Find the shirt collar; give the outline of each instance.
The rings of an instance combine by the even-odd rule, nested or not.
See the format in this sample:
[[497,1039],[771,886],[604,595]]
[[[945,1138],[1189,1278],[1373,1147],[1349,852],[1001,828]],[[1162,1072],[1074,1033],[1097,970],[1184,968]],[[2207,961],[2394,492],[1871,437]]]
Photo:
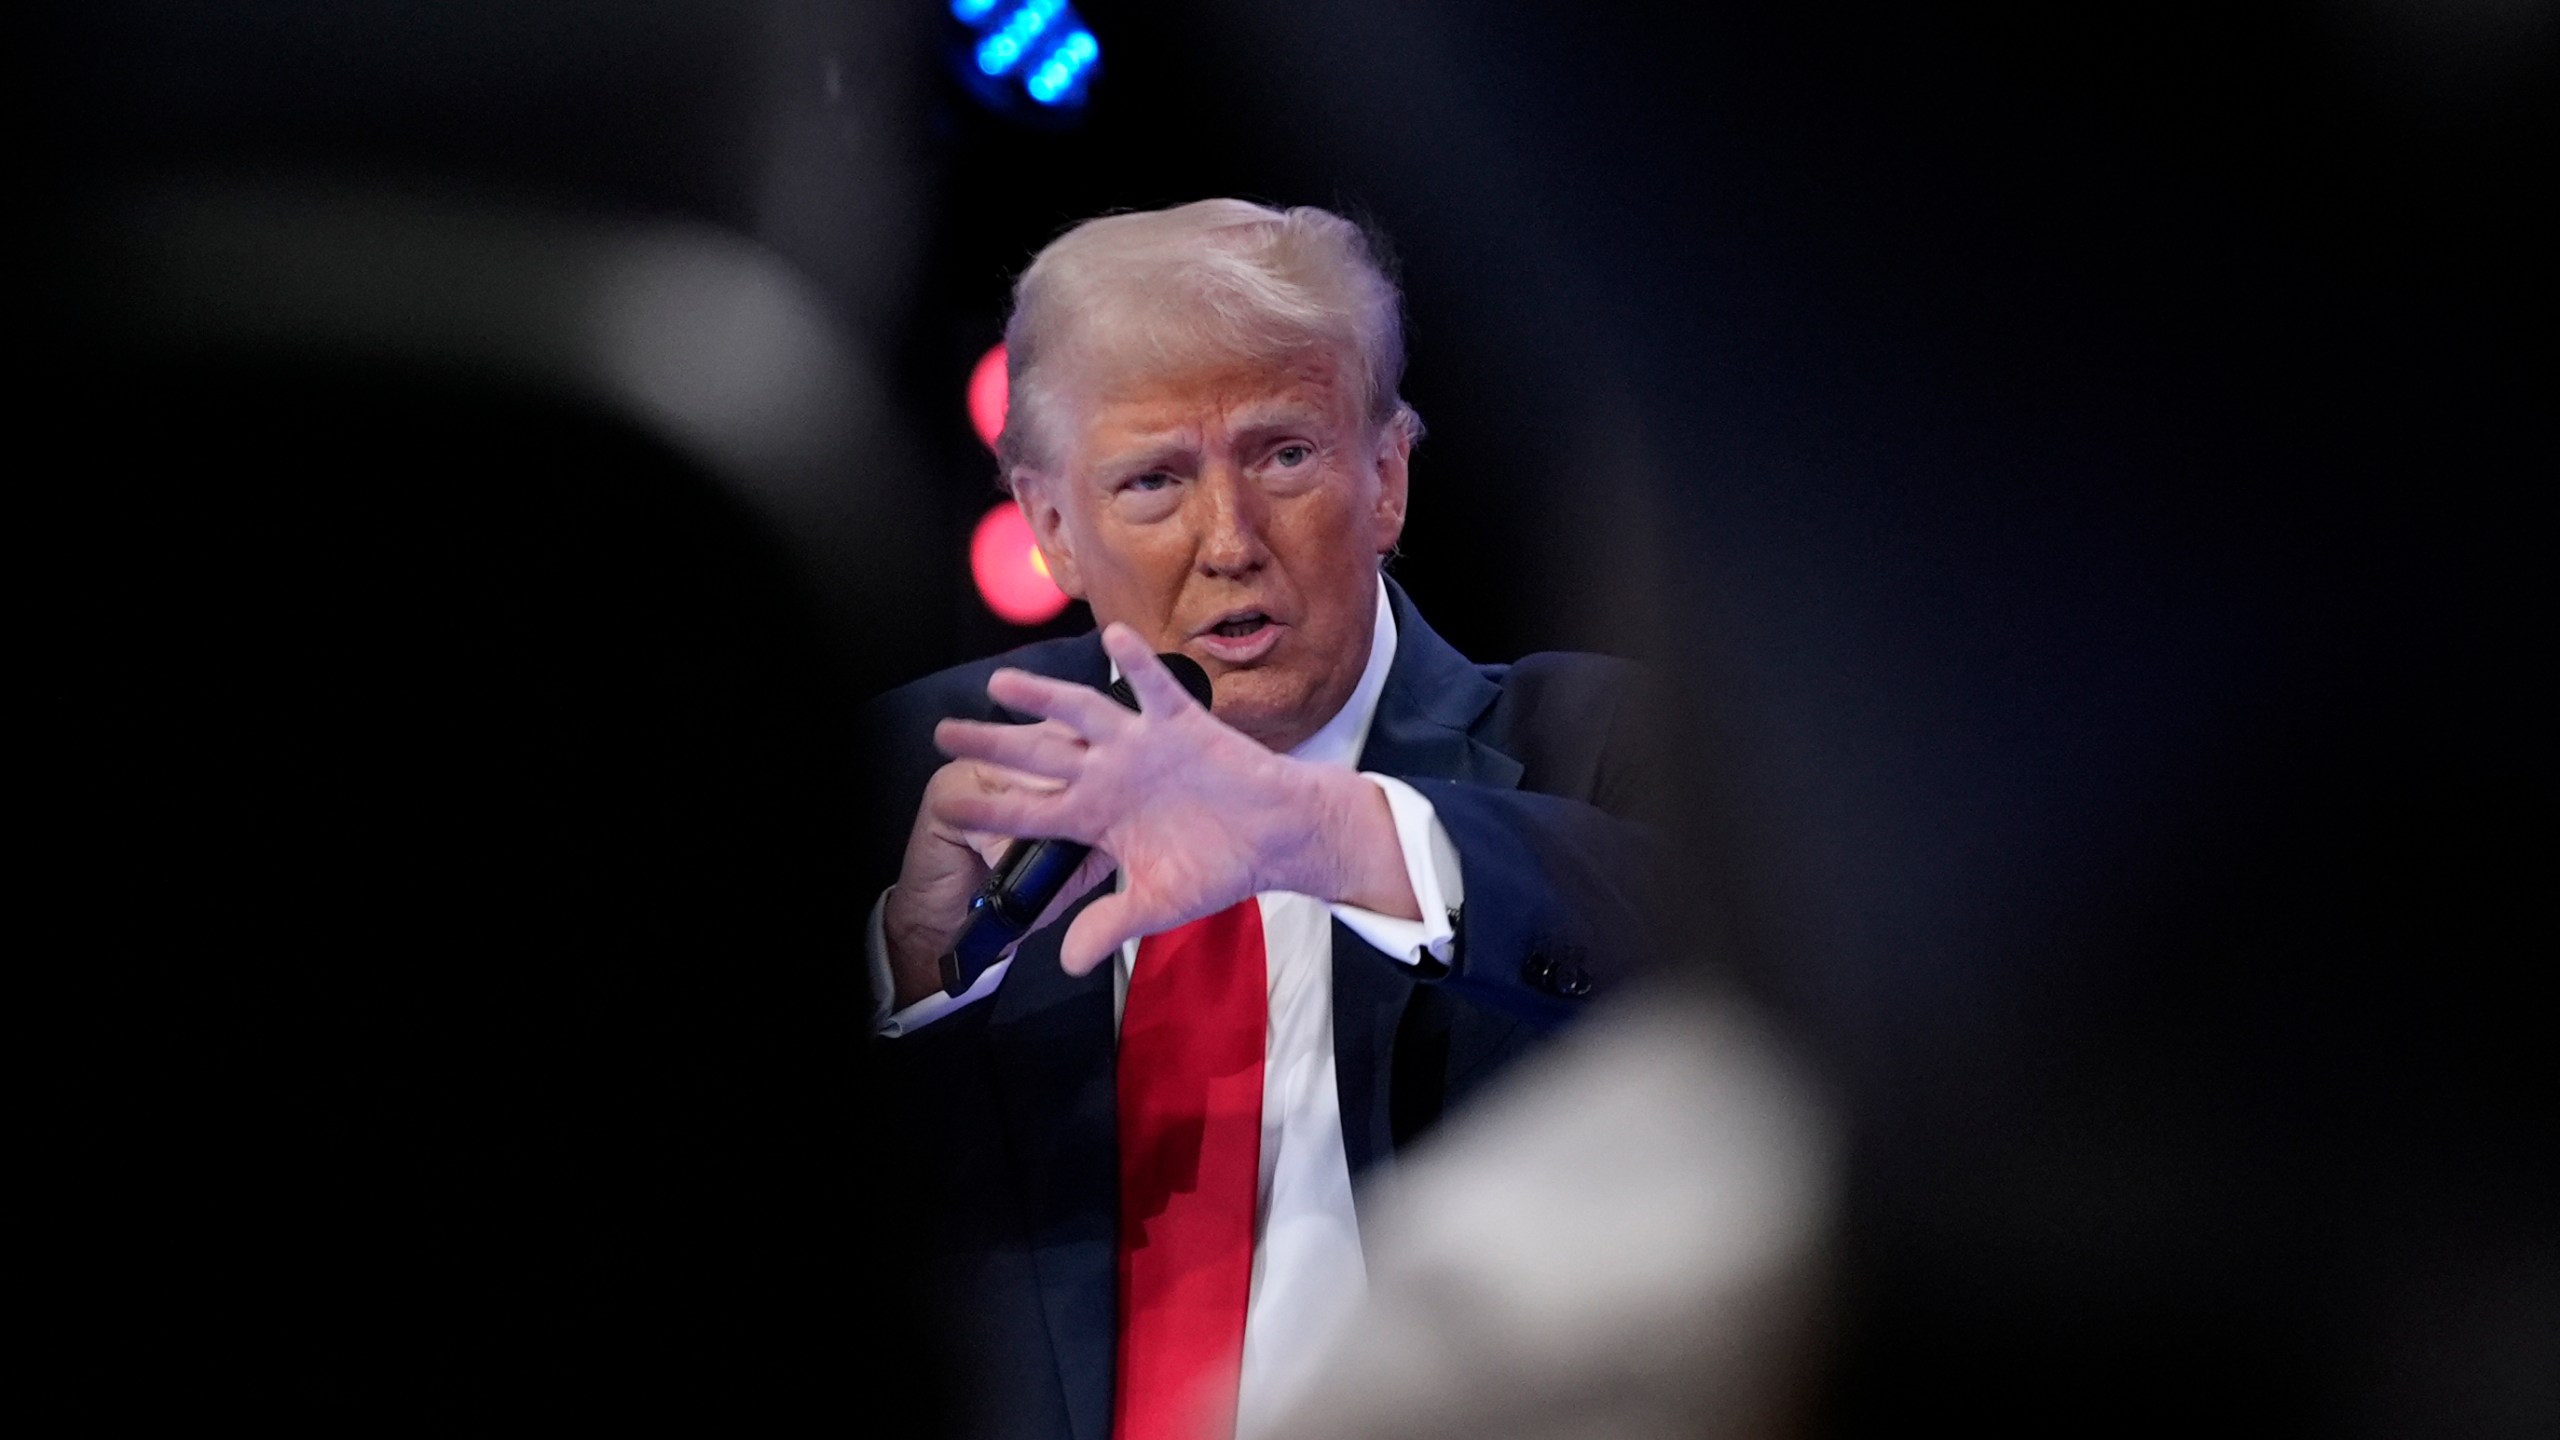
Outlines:
[[1397,647],[1397,630],[1382,578],[1377,583],[1371,648],[1365,667],[1353,691],[1340,710],[1313,735],[1287,753],[1293,758],[1348,768],[1355,765],[1365,745]]

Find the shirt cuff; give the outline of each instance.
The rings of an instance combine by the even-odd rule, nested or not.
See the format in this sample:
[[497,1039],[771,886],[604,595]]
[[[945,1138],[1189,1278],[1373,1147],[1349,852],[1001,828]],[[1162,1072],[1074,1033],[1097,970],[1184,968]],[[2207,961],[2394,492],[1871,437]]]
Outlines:
[[874,997],[871,1018],[872,1033],[883,1038],[898,1038],[992,994],[1010,965],[1010,956],[989,967],[959,998],[937,991],[901,1010],[892,1011],[896,984],[887,953],[884,916],[887,891],[883,891],[870,912],[866,937],[866,955]]
[[1404,919],[1345,904],[1328,905],[1332,915],[1370,945],[1404,964],[1420,967],[1427,961],[1446,966],[1451,961],[1458,918],[1464,902],[1463,878],[1456,849],[1430,802],[1410,785],[1386,775],[1363,771],[1363,777],[1377,785],[1388,801],[1409,882],[1422,918]]

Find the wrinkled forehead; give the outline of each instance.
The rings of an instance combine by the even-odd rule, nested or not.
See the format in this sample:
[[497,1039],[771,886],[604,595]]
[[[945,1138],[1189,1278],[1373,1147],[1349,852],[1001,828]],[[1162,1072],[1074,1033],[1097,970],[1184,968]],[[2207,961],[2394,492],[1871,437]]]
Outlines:
[[1224,429],[1293,420],[1339,428],[1356,424],[1361,404],[1350,366],[1337,346],[1306,342],[1276,354],[1262,355],[1212,348],[1173,354],[1147,349],[1108,351],[1079,356],[1060,373],[1059,410],[1076,433],[1069,442],[1077,452],[1088,451],[1106,429],[1115,442],[1135,436],[1192,431],[1206,426]]

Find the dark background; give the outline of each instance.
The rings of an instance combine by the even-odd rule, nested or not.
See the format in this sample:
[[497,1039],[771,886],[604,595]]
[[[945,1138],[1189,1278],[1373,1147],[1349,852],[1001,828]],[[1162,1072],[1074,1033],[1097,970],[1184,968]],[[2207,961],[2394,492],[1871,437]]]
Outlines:
[[[37,337],[81,354],[87,225],[127,188],[176,176],[279,176],[614,219],[697,219],[755,239],[804,277],[876,377],[879,420],[840,472],[849,491],[900,497],[901,519],[824,536],[806,606],[831,687],[849,696],[1029,637],[984,614],[962,561],[993,476],[961,405],[967,368],[999,332],[1010,277],[1049,236],[1090,213],[1226,194],[1344,209],[1391,236],[1409,282],[1412,400],[1429,423],[1399,575],[1444,634],[1481,661],[1574,646],[1650,659],[1676,692],[1698,968],[1749,986],[1821,1065],[1856,1139],[1839,1351],[1817,1424],[1875,1431],[1942,1416],[1993,1429],[2228,1424],[2362,1434],[2547,1434],[2560,1408],[2539,970],[2548,966],[2550,756],[2534,674],[2548,667],[2547,568],[2531,507],[2553,472],[2549,203],[2554,17],[2548,5],[1723,5],[1085,4],[1104,69],[1081,127],[1028,130],[981,110],[941,70],[949,28],[935,6],[129,4],[39,7],[27,21]],[[30,410],[20,483],[71,505],[118,475],[211,453],[228,407],[188,380],[189,404]],[[111,1051],[138,1107],[179,1082],[172,1044]],[[116,635],[149,630],[181,561],[154,550]],[[99,654],[86,601],[34,612],[76,664]],[[763,1309],[778,1334],[842,1320],[806,1297]],[[209,949],[196,909],[129,943]],[[147,419],[163,462],[89,443]],[[836,1181],[894,1216],[894,1182],[866,1172]],[[308,997],[286,987],[253,1024],[301,1024]],[[167,870],[127,866],[118,894],[165,896]],[[784,777],[827,762],[816,738],[773,762]],[[330,470],[361,470],[382,442],[354,434]],[[106,760],[71,746],[51,770],[77,782]],[[189,863],[187,884],[238,894],[228,871]],[[283,1269],[319,1265],[278,1225]],[[129,823],[157,835],[157,787]]]

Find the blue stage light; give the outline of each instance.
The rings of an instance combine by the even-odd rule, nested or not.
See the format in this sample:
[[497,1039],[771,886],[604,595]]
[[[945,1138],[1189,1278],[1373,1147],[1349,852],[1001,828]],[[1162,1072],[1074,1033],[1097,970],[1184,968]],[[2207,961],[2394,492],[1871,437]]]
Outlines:
[[[1070,0],[947,0],[949,14],[962,26],[953,58],[972,92],[996,110],[1028,119],[1035,113],[1062,114],[1082,108],[1102,54],[1099,41],[1076,14]],[[1027,99],[1034,109],[1027,113],[1020,103]]]
[[1079,29],[1069,34],[1025,80],[1026,90],[1033,100],[1045,105],[1057,105],[1072,92],[1076,82],[1099,56],[1099,45],[1089,31]]
[[996,32],[979,44],[976,60],[981,71],[990,76],[1001,76],[1026,54],[1049,26],[1052,19],[1064,6],[1064,0],[1029,0],[1011,13]]

